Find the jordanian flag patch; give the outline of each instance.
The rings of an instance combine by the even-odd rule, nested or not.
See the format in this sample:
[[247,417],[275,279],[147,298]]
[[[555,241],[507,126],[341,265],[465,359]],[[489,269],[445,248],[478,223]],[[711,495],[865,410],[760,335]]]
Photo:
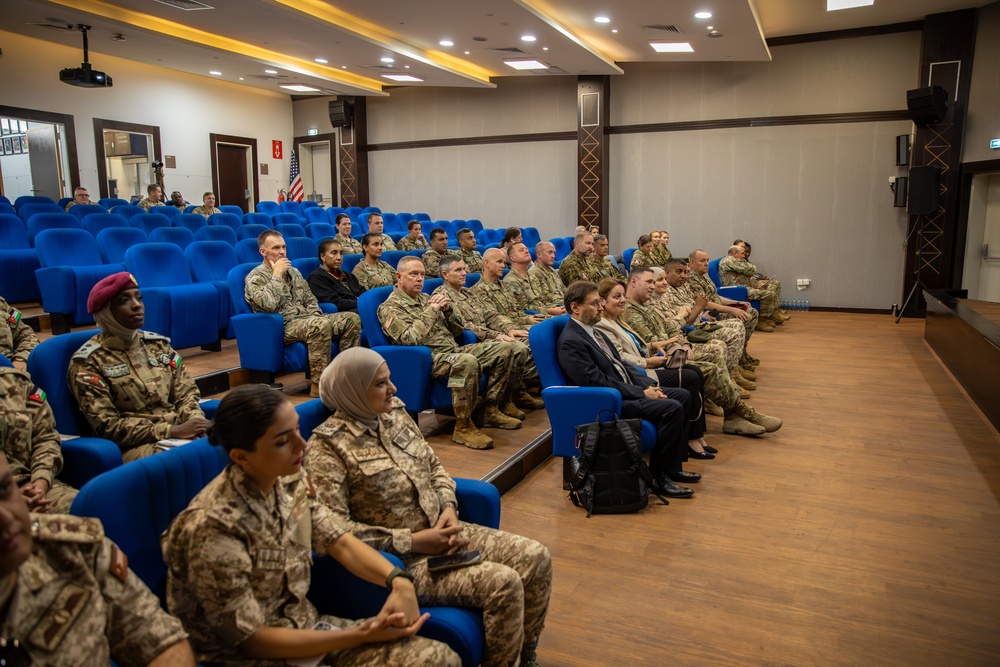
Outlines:
[[39,403],[45,402],[47,395],[45,391],[35,386],[34,392],[29,395],[29,399]]
[[14,325],[18,324],[21,318],[21,311],[11,309],[8,321],[10,324]]
[[181,356],[175,352],[171,360],[169,365],[173,368],[178,369],[182,366],[183,360]]

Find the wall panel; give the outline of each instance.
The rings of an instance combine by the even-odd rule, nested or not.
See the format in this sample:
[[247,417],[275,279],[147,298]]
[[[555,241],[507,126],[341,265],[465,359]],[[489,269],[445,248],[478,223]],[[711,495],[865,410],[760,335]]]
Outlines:
[[1000,138],[1000,38],[1000,1],[981,8],[978,15],[976,45],[973,61],[972,78],[962,157],[962,162],[1000,159],[1000,149],[989,149],[989,139]]

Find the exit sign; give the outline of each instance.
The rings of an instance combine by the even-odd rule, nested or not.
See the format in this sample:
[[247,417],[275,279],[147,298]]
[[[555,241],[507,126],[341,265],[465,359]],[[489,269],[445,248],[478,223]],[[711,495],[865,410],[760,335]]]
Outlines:
[[318,134],[318,129],[316,128],[309,128],[307,131],[307,136],[317,136]]
[[993,149],[1000,149],[1000,139],[991,139],[990,142],[990,148]]

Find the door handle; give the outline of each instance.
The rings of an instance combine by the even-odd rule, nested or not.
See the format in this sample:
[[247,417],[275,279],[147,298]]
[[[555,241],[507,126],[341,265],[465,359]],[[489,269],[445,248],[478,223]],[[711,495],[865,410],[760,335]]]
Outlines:
[[249,189],[245,189],[244,192],[244,197],[247,199],[251,198],[250,197],[250,191]]

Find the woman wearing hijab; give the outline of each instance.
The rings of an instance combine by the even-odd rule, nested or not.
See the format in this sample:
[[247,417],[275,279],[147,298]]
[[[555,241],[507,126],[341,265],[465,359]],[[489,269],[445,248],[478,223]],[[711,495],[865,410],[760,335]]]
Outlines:
[[[547,549],[536,541],[483,526],[459,522],[454,483],[395,393],[386,362],[377,352],[364,348],[353,348],[339,354],[320,376],[320,398],[335,413],[313,432],[306,455],[305,467],[328,508],[350,527],[352,533],[370,546],[400,556],[413,576],[419,602],[482,609],[486,638],[483,666],[534,665],[536,647],[546,616],[551,587],[551,560]],[[469,550],[479,550],[483,562],[462,568],[428,573],[426,557]]]
[[170,338],[140,329],[144,323],[144,308],[140,290],[133,276],[125,271],[103,279],[95,285],[89,296],[87,306],[101,331],[85,343],[72,357],[68,372],[69,386],[96,436],[114,441],[122,450],[123,460],[127,462],[157,453],[157,441],[169,438],[195,439],[202,436],[209,423],[199,406],[200,394],[194,381],[183,366],[183,359],[170,345]]
[[[410,575],[349,533],[349,527],[317,500],[314,487],[301,469],[306,444],[299,432],[297,411],[282,393],[261,385],[243,385],[223,398],[208,433],[209,443],[223,447],[231,462],[173,521],[164,538],[164,557],[168,567],[167,596],[168,609],[183,622],[201,662],[212,667],[265,667],[301,663],[316,665],[398,665],[459,667],[461,659],[445,644],[413,636],[430,615],[420,614]],[[313,552],[328,554],[357,576],[391,591],[378,616],[361,622],[320,615],[308,599]]]

